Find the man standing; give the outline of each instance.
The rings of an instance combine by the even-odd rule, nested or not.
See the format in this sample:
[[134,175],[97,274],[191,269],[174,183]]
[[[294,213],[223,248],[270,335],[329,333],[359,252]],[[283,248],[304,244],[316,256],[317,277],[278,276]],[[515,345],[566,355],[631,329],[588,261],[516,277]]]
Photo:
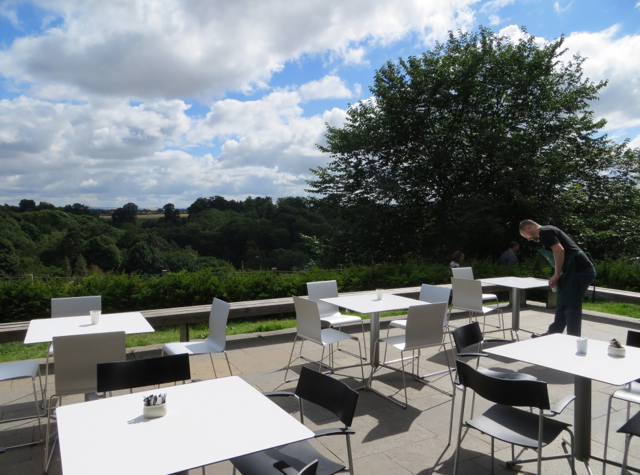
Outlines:
[[554,274],[549,280],[549,286],[553,289],[558,291],[557,307],[554,321],[545,334],[562,333],[567,327],[567,334],[575,336],[581,336],[582,309],[582,302],[588,287],[596,277],[596,272],[593,264],[590,259],[568,235],[554,226],[542,226],[535,222],[527,219],[521,222],[519,227],[520,233],[525,239],[541,243],[539,250],[542,254],[554,268]]
[[507,250],[502,253],[499,259],[498,264],[500,266],[504,266],[517,265],[519,262],[518,258],[516,254],[519,249],[519,244],[515,241],[510,242]]

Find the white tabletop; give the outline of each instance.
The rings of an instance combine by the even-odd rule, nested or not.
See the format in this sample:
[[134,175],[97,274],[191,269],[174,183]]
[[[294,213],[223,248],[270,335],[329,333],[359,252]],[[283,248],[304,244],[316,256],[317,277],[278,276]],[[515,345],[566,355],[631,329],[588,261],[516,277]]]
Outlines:
[[391,294],[385,294],[382,300],[378,300],[375,293],[367,294],[329,298],[319,299],[325,302],[360,313],[375,313],[406,309],[411,306],[422,305],[426,305],[429,303],[418,300]]
[[597,340],[589,339],[587,355],[577,355],[577,337],[561,334],[553,334],[547,336],[513,343],[493,348],[482,350],[488,353],[513,359],[541,366],[613,385],[619,386],[640,378],[640,348],[626,346],[626,357],[622,358],[612,357],[607,354],[609,343]]
[[[219,379],[171,387],[61,407],[56,410],[59,430],[62,467],[64,475],[137,474],[166,474],[211,464],[239,456],[311,438],[315,434],[239,377],[234,376]],[[155,419],[145,419],[142,415],[142,399],[145,394],[167,393],[168,415]]]
[[482,283],[497,285],[524,290],[534,288],[548,287],[548,281],[534,278],[526,278],[514,277],[502,277],[479,279]]
[[26,344],[52,342],[53,337],[123,331],[127,334],[146,333],[154,332],[153,328],[140,312],[126,312],[128,313],[101,314],[98,325],[92,325],[90,316],[48,318],[31,320],[28,329],[24,342]]

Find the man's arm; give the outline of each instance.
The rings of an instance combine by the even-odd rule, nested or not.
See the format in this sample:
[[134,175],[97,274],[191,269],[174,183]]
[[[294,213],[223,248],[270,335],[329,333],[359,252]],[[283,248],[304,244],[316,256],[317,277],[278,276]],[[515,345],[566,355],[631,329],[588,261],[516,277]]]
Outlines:
[[549,279],[549,284],[552,288],[556,287],[561,274],[565,256],[565,251],[563,247],[560,243],[557,243],[553,245],[552,244],[551,249],[553,253],[555,262],[555,271],[553,276]]

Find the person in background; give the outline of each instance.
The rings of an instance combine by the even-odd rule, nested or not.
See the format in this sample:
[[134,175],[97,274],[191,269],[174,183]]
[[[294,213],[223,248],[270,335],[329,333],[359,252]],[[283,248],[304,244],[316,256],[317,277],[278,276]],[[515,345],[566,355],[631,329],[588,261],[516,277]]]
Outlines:
[[519,249],[519,244],[515,241],[511,241],[508,246],[508,249],[503,252],[500,257],[498,263],[499,266],[507,266],[520,264],[518,258],[516,254]]
[[[554,226],[542,226],[534,221],[528,219],[521,222],[519,228],[522,237],[541,244],[538,250],[554,268],[554,274],[549,280],[549,286],[558,291],[557,306],[554,321],[544,335],[563,332],[566,327],[567,334],[580,337],[581,333],[582,313],[582,301],[590,284],[594,281],[596,274],[594,266],[590,258],[566,233]],[[534,338],[542,335],[533,335]]]
[[459,267],[462,262],[463,262],[464,258],[464,254],[460,251],[456,251],[451,255],[452,260],[449,265],[450,268]]

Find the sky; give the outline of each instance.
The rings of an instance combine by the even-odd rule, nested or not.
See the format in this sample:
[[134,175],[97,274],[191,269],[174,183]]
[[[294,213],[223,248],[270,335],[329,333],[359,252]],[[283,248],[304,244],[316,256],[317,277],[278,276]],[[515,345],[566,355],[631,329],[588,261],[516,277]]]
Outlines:
[[395,0],[0,0],[0,203],[17,205],[22,198],[60,205],[80,203],[95,207],[120,207],[132,201],[141,208],[161,207],[169,202],[183,209],[200,197],[220,196],[241,201],[249,196],[305,196],[311,168],[327,165],[329,157],[317,149],[325,140],[326,125],[342,126],[349,105],[368,99],[375,72],[387,62],[420,54],[447,40],[448,30],[475,31],[481,25],[518,39],[524,28],[541,41],[552,41],[564,35],[569,53],[586,57],[585,76],[595,82],[610,81],[592,106],[596,117],[608,120],[605,132],[616,141],[630,140],[633,147],[640,147],[640,1],[636,0]]

